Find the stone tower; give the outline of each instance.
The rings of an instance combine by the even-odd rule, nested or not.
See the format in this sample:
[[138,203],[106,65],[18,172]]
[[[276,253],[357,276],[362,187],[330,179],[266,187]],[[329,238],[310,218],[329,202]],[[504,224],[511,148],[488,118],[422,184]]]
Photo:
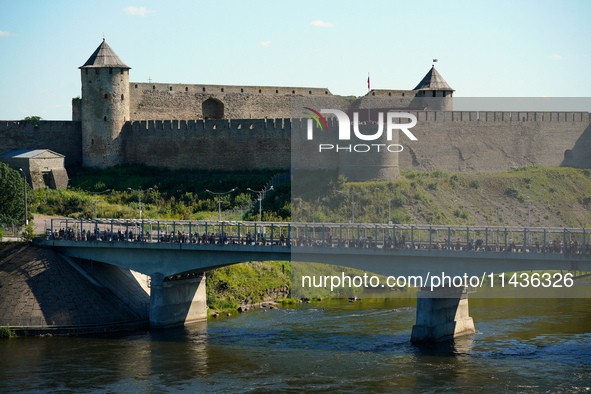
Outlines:
[[120,134],[126,122],[130,120],[129,67],[121,60],[104,40],[81,68],[82,96],[81,112],[82,130],[82,147],[83,165],[104,168],[124,163],[124,148]]
[[453,94],[454,90],[449,86],[433,65],[429,71],[417,86],[413,90],[419,91],[418,92],[416,97],[422,100],[425,106],[430,110],[438,110],[453,111]]

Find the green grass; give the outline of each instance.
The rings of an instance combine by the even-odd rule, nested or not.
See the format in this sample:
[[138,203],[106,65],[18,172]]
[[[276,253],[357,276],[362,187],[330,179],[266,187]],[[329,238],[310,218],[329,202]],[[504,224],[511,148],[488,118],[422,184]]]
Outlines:
[[[580,227],[591,225],[591,171],[566,167],[556,168],[526,167],[503,173],[453,174],[438,170],[430,172],[403,171],[400,180],[388,182],[349,182],[335,174],[308,174],[293,185],[293,203],[297,209],[292,213],[295,221],[348,222],[351,218],[351,200],[347,195],[339,194],[337,190],[352,194],[361,193],[355,197],[355,222],[384,223],[388,222],[388,198],[391,198],[391,219],[393,223],[404,223],[446,225],[497,225],[497,207],[499,207],[499,225],[526,226],[528,219],[528,197],[531,201],[531,226]],[[311,186],[322,183],[321,187]]]

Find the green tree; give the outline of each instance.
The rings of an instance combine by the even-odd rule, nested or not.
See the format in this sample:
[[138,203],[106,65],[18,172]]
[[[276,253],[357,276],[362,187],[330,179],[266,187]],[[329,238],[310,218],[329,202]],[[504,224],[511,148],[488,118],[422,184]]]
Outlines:
[[18,224],[24,223],[24,208],[23,201],[24,195],[23,184],[23,180],[17,171],[10,168],[5,163],[0,163],[0,223],[9,224],[13,223]]
[[43,119],[39,116],[28,116],[23,119],[25,121],[38,121]]

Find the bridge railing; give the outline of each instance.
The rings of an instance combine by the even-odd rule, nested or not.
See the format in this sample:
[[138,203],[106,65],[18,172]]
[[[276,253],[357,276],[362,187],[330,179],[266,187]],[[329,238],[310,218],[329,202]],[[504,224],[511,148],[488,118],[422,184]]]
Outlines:
[[474,226],[439,226],[400,224],[392,225],[380,224],[265,222],[227,221],[188,221],[117,219],[52,219],[46,231],[46,240],[55,240],[117,242],[220,244],[278,246],[360,248],[467,251],[483,252],[552,253],[591,255],[589,229],[581,228],[502,227]]

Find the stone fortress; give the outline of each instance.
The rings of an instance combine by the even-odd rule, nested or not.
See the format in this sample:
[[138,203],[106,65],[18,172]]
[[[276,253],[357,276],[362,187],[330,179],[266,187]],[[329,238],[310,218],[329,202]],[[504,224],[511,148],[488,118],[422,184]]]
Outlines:
[[[104,40],[81,68],[82,96],[73,100],[73,121],[0,121],[0,152],[11,149],[49,149],[66,157],[66,166],[82,165],[102,168],[125,163],[137,163],[174,169],[187,168],[210,170],[259,169],[284,170],[294,166],[313,169],[337,169],[351,180],[378,179],[396,179],[399,169],[428,171],[438,169],[456,172],[496,172],[529,165],[552,166],[569,165],[591,169],[591,157],[588,152],[591,130],[589,112],[475,112],[453,111],[453,91],[433,66],[413,90],[373,89],[360,98],[334,95],[327,89],[320,88],[142,83],[129,82],[130,69]],[[338,109],[348,113],[359,112],[360,121],[366,119],[371,106],[371,120],[377,119],[377,113],[392,110],[414,114],[419,121],[412,131],[419,141],[411,141],[400,135],[404,151],[375,157],[370,177],[349,170],[367,159],[362,156],[345,151],[319,153],[301,148],[305,142],[305,114],[293,110],[307,105],[317,108]],[[328,117],[329,130],[336,128],[336,120]]]

